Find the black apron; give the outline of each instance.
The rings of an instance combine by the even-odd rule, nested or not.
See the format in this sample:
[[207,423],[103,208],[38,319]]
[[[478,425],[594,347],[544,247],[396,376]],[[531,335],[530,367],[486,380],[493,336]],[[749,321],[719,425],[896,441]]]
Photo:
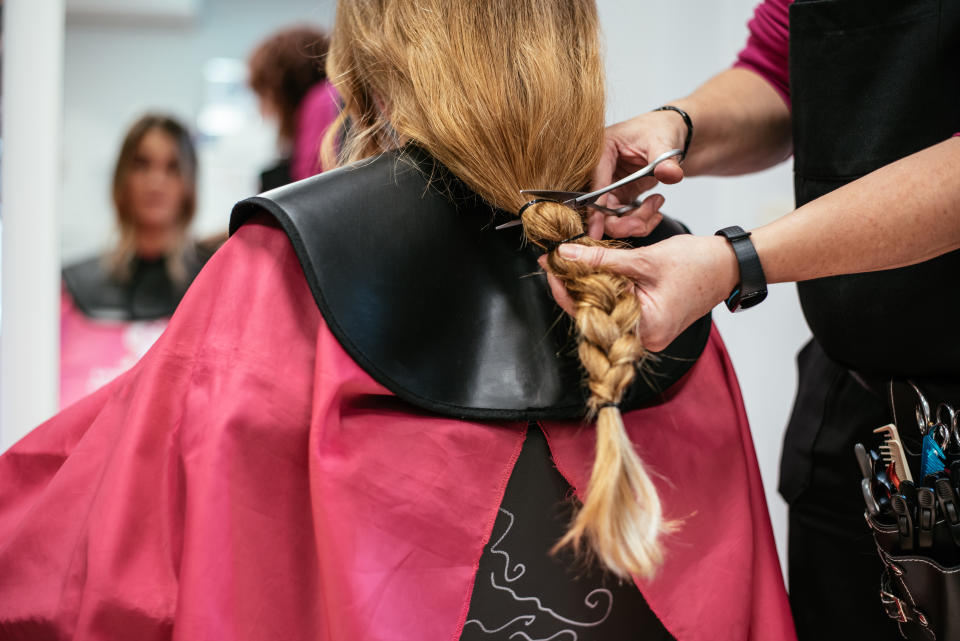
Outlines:
[[[536,260],[540,250],[522,242],[521,227],[496,232],[495,225],[515,217],[485,203],[421,149],[412,147],[322,174],[240,202],[231,216],[231,233],[255,215],[267,213],[277,220],[289,237],[326,324],[342,346],[365,371],[407,403],[442,415],[486,421],[527,420],[528,436],[508,482],[493,536],[482,554],[462,640],[526,639],[672,640],[635,586],[575,561],[569,554],[550,555],[549,550],[569,526],[572,489],[556,469],[537,423],[541,419],[575,419],[584,416],[586,395],[568,318],[555,304]],[[711,324],[709,314],[693,324],[639,375],[620,403],[624,412],[658,402],[662,393],[692,367],[708,340]],[[632,241],[647,245],[686,230],[677,222],[666,218],[649,237]]]
[[[789,586],[800,639],[900,639],[898,631],[882,612],[877,591],[881,566],[863,516],[863,504],[852,445],[877,441],[871,430],[891,421],[890,407],[877,382],[910,377],[938,394],[956,395],[934,399],[960,401],[960,297],[956,296],[960,267],[960,252],[953,252],[923,263],[900,269],[819,279],[798,284],[801,305],[815,338],[799,353],[799,389],[785,438],[779,490],[790,505]],[[796,203],[798,207],[883,166],[946,139],[960,129],[960,3],[955,0],[799,0],[790,7],[790,79],[794,136]]]

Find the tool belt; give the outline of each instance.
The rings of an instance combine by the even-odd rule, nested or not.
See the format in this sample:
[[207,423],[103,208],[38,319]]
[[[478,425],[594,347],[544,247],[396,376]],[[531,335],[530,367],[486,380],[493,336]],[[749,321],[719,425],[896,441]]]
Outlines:
[[[928,397],[937,403],[932,406],[924,390],[909,382],[889,384],[889,393],[897,424],[878,428],[877,450],[857,446],[857,459],[864,476],[862,488],[866,505],[865,517],[874,537],[883,567],[880,583],[880,598],[886,614],[898,622],[903,636],[911,641],[960,641],[960,415],[951,403],[960,400],[960,389],[945,393],[942,387]],[[912,420],[904,418],[904,389],[913,393]]]

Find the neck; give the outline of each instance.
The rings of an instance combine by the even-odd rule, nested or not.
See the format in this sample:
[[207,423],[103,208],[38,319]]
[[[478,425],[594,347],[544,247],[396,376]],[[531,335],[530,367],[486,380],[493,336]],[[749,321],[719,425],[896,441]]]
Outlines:
[[136,251],[139,256],[146,259],[157,259],[169,253],[173,249],[177,239],[177,231],[175,227],[147,227],[138,227],[136,234]]

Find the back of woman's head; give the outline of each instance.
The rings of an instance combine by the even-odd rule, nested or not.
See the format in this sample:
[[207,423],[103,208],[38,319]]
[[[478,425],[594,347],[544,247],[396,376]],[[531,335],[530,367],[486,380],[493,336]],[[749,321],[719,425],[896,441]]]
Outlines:
[[281,139],[290,142],[295,136],[297,109],[311,88],[326,79],[325,60],[329,45],[329,38],[323,30],[309,25],[298,25],[276,32],[257,45],[249,58],[249,83],[252,89],[275,110]]
[[[447,0],[340,0],[328,61],[328,74],[343,98],[350,125],[342,156],[353,161],[412,141],[425,149],[491,205],[515,213],[527,202],[520,189],[580,189],[585,187],[602,149],[604,117],[603,70],[596,10],[592,0],[480,0],[460,3]],[[636,332],[641,310],[627,279],[562,259],[552,250],[548,262],[567,286],[577,304],[579,355],[588,376],[590,413],[597,418],[597,455],[585,500],[561,545],[586,546],[611,570],[620,575],[651,575],[662,558],[658,538],[663,526],[657,493],[627,437],[617,405],[632,380],[644,351]],[[522,217],[526,238],[544,248],[583,233],[582,214],[558,203],[542,202],[527,207]],[[600,244],[586,236],[571,242]]]

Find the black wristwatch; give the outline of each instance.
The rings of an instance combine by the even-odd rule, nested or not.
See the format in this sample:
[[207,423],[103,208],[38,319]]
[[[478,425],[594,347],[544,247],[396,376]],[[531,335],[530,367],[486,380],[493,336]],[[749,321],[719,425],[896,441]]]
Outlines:
[[750,232],[746,232],[740,226],[732,226],[717,231],[716,235],[724,236],[730,243],[738,261],[740,274],[740,281],[726,300],[725,304],[731,312],[736,312],[755,306],[764,300],[767,295],[766,281],[759,257],[750,238]]

